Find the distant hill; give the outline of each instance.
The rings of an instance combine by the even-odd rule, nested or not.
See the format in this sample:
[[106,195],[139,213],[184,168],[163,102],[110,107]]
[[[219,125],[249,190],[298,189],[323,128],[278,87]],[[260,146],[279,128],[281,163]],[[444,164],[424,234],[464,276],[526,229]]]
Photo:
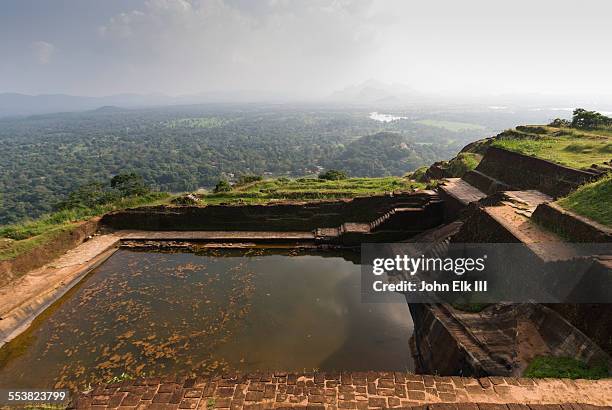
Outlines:
[[347,87],[341,90],[333,92],[328,98],[330,101],[357,104],[372,104],[391,105],[404,102],[409,102],[422,101],[425,97],[409,87],[403,84],[388,84],[374,80],[369,80],[360,84]]
[[0,117],[24,116],[65,112],[82,112],[110,106],[137,108],[160,106],[182,105],[216,103],[283,102],[282,97],[276,94],[254,90],[238,90],[222,92],[211,92],[174,96],[169,96],[162,94],[121,94],[97,97],[78,96],[63,94],[50,94],[30,95],[15,93],[0,93]]
[[22,116],[62,112],[85,111],[111,106],[126,106],[133,107],[153,105],[162,103],[167,96],[151,95],[125,94],[101,97],[93,97],[75,96],[63,94],[51,94],[29,95],[14,93],[0,93],[0,117],[17,116]]
[[344,170],[350,170],[352,176],[377,176],[400,175],[426,164],[429,164],[436,155],[430,146],[414,144],[409,138],[395,132],[382,132],[362,137],[348,144],[345,149],[328,163],[329,168]]
[[98,108],[94,110],[95,112],[106,113],[110,113],[121,112],[125,110],[124,108],[116,106],[110,105],[106,106],[103,106]]

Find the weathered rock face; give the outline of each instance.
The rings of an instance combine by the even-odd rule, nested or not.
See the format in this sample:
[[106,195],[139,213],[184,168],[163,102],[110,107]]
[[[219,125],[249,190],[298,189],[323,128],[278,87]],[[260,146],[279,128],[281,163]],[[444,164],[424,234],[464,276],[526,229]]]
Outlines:
[[[172,206],[144,207],[109,213],[102,218],[102,225],[116,229],[167,230],[184,230],[263,231],[308,231],[318,228],[328,228],[337,227],[346,222],[359,222],[368,223],[382,216],[393,208],[402,207],[424,207],[435,197],[430,193],[416,193],[362,197],[346,200],[282,203],[278,204],[238,206],[230,205],[220,205],[200,207],[186,206]],[[431,227],[433,223],[439,223],[438,218],[434,221],[427,218],[430,214],[415,213],[410,222],[415,229]],[[436,214],[431,216],[437,218]]]
[[[495,147],[489,147],[484,157],[475,170],[477,175],[489,177],[491,183],[500,182],[509,186],[520,189],[535,189],[553,197],[560,197],[568,194],[579,186],[591,180],[595,179],[598,175],[594,173],[570,168],[541,159],[524,155]],[[489,187],[483,186],[483,182],[474,178],[477,187],[484,192],[491,193]]]

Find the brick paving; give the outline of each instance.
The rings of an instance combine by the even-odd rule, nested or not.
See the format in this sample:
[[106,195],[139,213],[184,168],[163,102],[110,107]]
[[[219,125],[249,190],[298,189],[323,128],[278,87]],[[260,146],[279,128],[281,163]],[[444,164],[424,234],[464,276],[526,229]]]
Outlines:
[[343,373],[306,373],[298,374],[278,373],[238,374],[190,379],[178,379],[173,377],[140,379],[98,386],[91,391],[79,393],[68,408],[87,409],[120,408],[165,409],[208,409],[255,410],[276,408],[305,407],[309,409],[372,409],[410,407],[419,406],[423,409],[443,409],[538,410],[549,407],[558,410],[576,410],[593,406],[605,406],[612,409],[612,379],[595,381],[560,379],[539,379],[498,377],[480,378],[442,377],[401,373],[361,372]]

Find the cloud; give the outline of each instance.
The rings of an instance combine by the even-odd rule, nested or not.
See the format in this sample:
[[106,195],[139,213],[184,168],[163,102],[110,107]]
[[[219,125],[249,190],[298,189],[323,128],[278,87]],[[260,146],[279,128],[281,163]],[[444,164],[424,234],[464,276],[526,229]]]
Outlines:
[[130,63],[130,69],[138,71],[142,82],[155,82],[166,89],[179,90],[186,93],[210,89],[228,89],[293,90],[301,93],[330,87],[330,82],[336,81],[361,66],[362,57],[377,49],[378,30],[367,22],[370,0],[348,1],[294,1],[290,0],[261,2],[237,0],[147,0],[142,8],[115,15],[99,28],[99,34],[108,46],[107,53],[117,55],[116,59]]
[[[612,35],[608,17],[612,11],[612,1],[594,0],[589,7],[576,8],[571,0],[517,0],[514,4],[487,0],[438,0],[422,1],[390,0],[131,0],[127,2],[83,2],[79,0],[63,0],[73,6],[69,15],[50,5],[33,9],[28,2],[13,2],[21,13],[11,18],[10,8],[0,1],[0,37],[23,39],[15,42],[0,42],[0,54],[9,58],[0,59],[0,90],[67,92],[82,94],[143,93],[190,94],[202,92],[239,91],[262,91],[294,98],[327,96],[333,91],[374,78],[387,83],[406,83],[418,91],[467,95],[478,93],[574,93],[582,95],[612,94],[612,84],[609,80],[612,64],[611,54],[604,52]],[[585,58],[560,58],[568,55],[597,56],[597,64],[585,64]],[[52,42],[35,40],[52,38]]]
[[45,65],[49,63],[56,49],[54,45],[48,42],[44,41],[36,41],[31,43],[31,49],[36,59],[39,64]]

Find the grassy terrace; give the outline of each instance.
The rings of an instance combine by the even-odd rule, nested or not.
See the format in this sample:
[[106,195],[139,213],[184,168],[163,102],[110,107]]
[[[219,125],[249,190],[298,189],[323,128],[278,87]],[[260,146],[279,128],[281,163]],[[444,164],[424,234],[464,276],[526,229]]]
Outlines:
[[[285,178],[269,179],[237,187],[227,192],[198,194],[204,205],[222,204],[260,204],[285,200],[307,200],[345,198],[378,194],[415,188],[421,188],[425,185],[399,177],[386,177],[384,178],[355,178],[333,181],[323,180],[315,178],[302,178],[293,180]],[[0,227],[0,261],[11,259],[32,249],[49,242],[62,233],[76,228],[79,222],[115,210],[141,206],[169,204],[174,197],[164,193],[153,193],[148,195],[122,199],[113,203],[90,208],[81,207],[62,211],[46,215],[36,220],[26,221],[17,224]]]
[[562,207],[591,219],[604,225],[612,226],[612,192],[612,174],[607,176],[595,182],[584,185],[566,197],[559,200],[557,203]]
[[382,178],[352,178],[332,181],[315,178],[308,178],[290,179],[284,178],[268,179],[237,187],[227,192],[198,194],[204,204],[210,205],[215,204],[263,204],[277,201],[292,200],[310,200],[325,199],[348,198],[380,194],[387,192],[407,190],[415,188],[424,188],[423,184],[400,177],[386,177]]
[[171,198],[169,194],[156,192],[147,195],[122,199],[116,202],[91,208],[77,208],[61,211],[43,216],[38,219],[0,227],[0,261],[11,259],[32,249],[49,242],[62,233],[75,229],[79,222],[95,217],[114,210],[145,205],[153,205],[167,203]]
[[563,165],[575,168],[585,168],[595,164],[601,164],[608,161],[612,158],[612,129],[604,129],[588,131],[565,128],[558,128],[546,126],[522,127],[518,130],[507,131],[496,138],[492,145],[509,150],[555,162]]

